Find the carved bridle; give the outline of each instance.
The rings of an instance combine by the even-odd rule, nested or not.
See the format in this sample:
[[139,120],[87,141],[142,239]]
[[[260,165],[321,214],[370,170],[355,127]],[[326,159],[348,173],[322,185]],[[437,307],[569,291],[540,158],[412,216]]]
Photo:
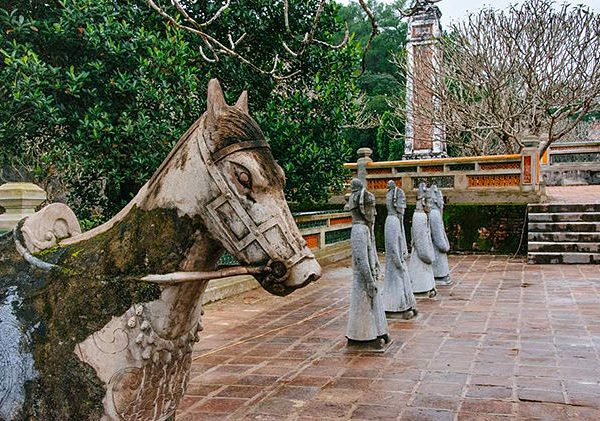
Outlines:
[[[282,284],[287,278],[292,267],[306,258],[312,257],[306,248],[304,240],[294,241],[294,233],[285,219],[278,214],[274,214],[264,222],[256,223],[241,203],[216,164],[220,161],[234,153],[246,150],[271,149],[265,140],[257,140],[241,142],[226,146],[213,152],[210,151],[203,133],[211,133],[207,131],[198,130],[195,134],[201,157],[207,169],[210,180],[216,189],[218,195],[206,205],[206,221],[223,241],[225,247],[231,254],[238,255],[254,243],[258,244],[269,258],[266,266],[265,277],[260,281],[264,288],[276,293],[282,293],[285,288]],[[243,237],[239,238],[231,231],[222,215],[236,218],[245,228]],[[272,232],[283,244],[271,241],[266,236]]]

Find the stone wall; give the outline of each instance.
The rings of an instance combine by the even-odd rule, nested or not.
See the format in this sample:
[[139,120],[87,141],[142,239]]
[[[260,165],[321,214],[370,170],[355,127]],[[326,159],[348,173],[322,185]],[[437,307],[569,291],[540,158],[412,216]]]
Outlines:
[[[450,204],[444,207],[444,221],[451,247],[451,253],[464,252],[473,252],[503,254],[513,254],[517,252],[521,238],[524,238],[518,253],[524,255],[527,251],[527,237],[526,214],[527,205],[521,204],[496,205],[480,204],[466,205]],[[377,205],[376,234],[378,249],[384,251],[384,225],[387,212],[384,205]],[[404,221],[408,243],[410,246],[411,223],[415,205],[408,205]]]

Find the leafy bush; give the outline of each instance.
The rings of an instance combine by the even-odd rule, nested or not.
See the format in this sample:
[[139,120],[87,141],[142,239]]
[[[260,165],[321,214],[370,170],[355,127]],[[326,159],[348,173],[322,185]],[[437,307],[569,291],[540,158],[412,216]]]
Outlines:
[[[250,90],[251,112],[258,117],[267,137],[272,140],[274,152],[288,173],[287,197],[298,202],[321,202],[327,199],[330,190],[338,188],[345,176],[340,164],[347,158],[347,142],[341,134],[343,124],[351,119],[357,92],[351,80],[358,58],[355,42],[345,49],[334,51],[312,46],[303,59],[301,77],[278,86],[268,77],[254,73],[235,61],[225,59],[213,64],[203,60],[199,51],[201,40],[170,26],[141,0],[64,0],[59,3],[16,0],[0,11],[0,97],[4,106],[0,109],[0,179],[28,179],[39,183],[49,191],[52,200],[64,200],[92,225],[104,220],[119,210],[133,196],[159,165],[181,135],[204,112],[207,82],[212,77],[219,76],[231,103],[244,88]],[[273,18],[282,9],[276,2],[254,0],[232,9],[219,20],[216,31],[224,32],[242,25],[253,37],[247,48],[252,48],[257,64],[267,64],[272,58],[272,50],[281,47],[282,20]],[[321,22],[323,35],[337,31],[336,4],[325,9]],[[310,15],[299,9],[292,14],[294,25],[311,26]],[[312,0],[302,7],[310,8],[319,2]]]

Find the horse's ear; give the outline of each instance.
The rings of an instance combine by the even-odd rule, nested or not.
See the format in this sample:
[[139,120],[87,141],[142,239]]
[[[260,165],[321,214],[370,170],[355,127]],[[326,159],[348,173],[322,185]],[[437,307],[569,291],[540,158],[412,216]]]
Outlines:
[[249,114],[248,99],[248,95],[247,91],[243,91],[236,103],[235,106],[237,108],[246,114]]
[[223,109],[227,106],[222,89],[218,80],[216,78],[210,80],[208,85],[207,102],[207,109],[209,122],[213,122],[221,113]]

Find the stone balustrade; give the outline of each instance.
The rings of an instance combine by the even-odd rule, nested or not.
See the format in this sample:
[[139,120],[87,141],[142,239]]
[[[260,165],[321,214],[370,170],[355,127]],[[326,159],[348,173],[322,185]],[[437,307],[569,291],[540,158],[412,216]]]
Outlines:
[[[454,203],[528,203],[540,201],[542,193],[540,188],[539,163],[537,148],[540,141],[534,137],[528,137],[523,140],[525,146],[520,154],[409,160],[374,162],[370,159],[371,150],[367,148],[360,148],[358,163],[349,163],[344,166],[351,170],[353,176],[365,179],[369,190],[375,194],[379,203],[384,203],[388,180],[394,180],[405,192],[408,199],[414,201],[419,183],[423,181],[429,184],[435,183],[443,192],[448,201]],[[343,198],[337,197],[335,201],[342,203]]]
[[595,140],[591,141],[583,141],[575,142],[571,141],[559,142],[552,144],[545,154],[541,158],[541,170],[542,178],[546,185],[552,186],[561,185],[596,185],[600,184],[600,140]]

